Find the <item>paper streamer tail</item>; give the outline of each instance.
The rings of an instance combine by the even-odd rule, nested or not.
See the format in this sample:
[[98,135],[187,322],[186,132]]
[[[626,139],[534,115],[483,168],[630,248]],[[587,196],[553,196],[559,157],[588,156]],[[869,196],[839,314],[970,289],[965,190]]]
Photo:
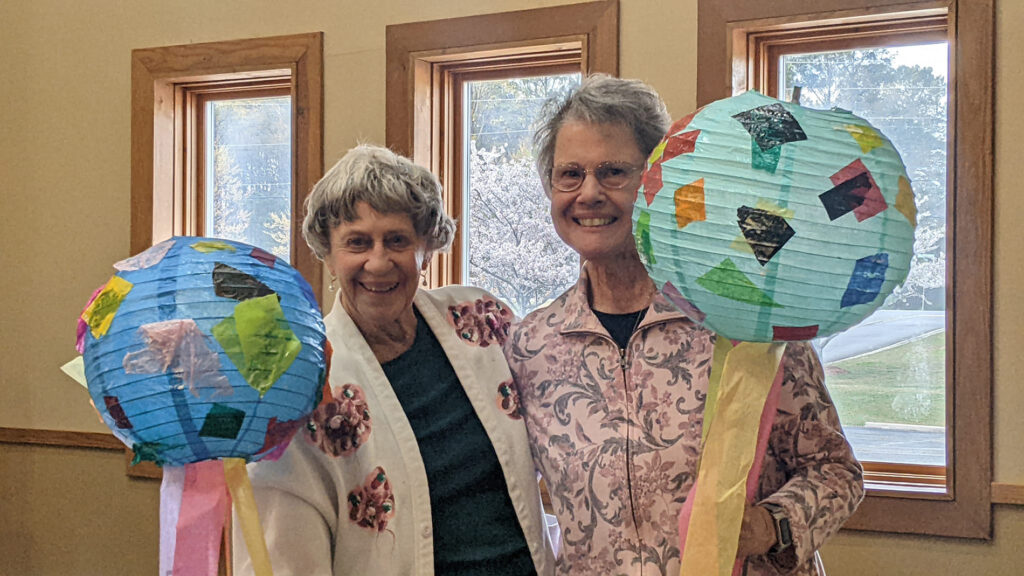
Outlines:
[[[722,337],[716,347],[706,409],[711,408],[705,415],[704,447],[697,479],[691,487],[679,516],[681,576],[713,574],[740,576],[744,561],[718,561],[723,549],[729,549],[735,555],[745,504],[754,501],[771,430],[776,416],[783,374],[781,362],[785,344],[741,344],[734,348]],[[735,447],[738,439],[740,447],[754,444],[753,451],[741,455],[723,454],[722,449],[730,444]],[[743,461],[739,467],[723,473],[721,462],[735,457]],[[750,410],[755,404],[760,406],[755,439]],[[741,484],[745,485],[742,495],[735,490]],[[692,526],[696,538],[687,539]],[[733,357],[732,352],[742,346],[743,350]],[[718,422],[712,432],[711,422]]]
[[164,467],[161,491],[161,536],[159,576],[217,576],[223,543],[232,501],[252,560],[255,576],[272,576],[271,566],[244,460],[237,458],[227,458],[222,461],[210,460],[178,467]]
[[258,515],[256,504],[244,460],[237,458],[225,458],[223,462],[224,476],[234,502],[236,518],[239,523],[252,563],[255,576],[273,576],[269,556]]
[[164,466],[161,488],[160,515],[160,551],[159,576],[173,576],[173,572],[177,527],[182,499],[185,477],[185,468],[178,466]]
[[184,465],[184,482],[179,513],[176,525],[176,542],[173,549],[173,576],[217,576],[222,538],[231,499],[225,485],[223,469],[220,461],[210,460]]

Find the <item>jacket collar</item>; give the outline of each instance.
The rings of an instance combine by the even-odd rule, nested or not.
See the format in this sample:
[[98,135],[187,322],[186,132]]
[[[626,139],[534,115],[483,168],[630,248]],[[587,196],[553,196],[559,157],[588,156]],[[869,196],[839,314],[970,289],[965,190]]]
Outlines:
[[[606,336],[607,332],[594,313],[588,301],[589,287],[589,278],[586,264],[582,265],[580,276],[576,285],[568,291],[564,306],[565,320],[560,330],[561,334],[579,333],[602,334]],[[655,293],[648,311],[638,329],[670,320],[681,320],[692,321],[669,301],[659,290]]]

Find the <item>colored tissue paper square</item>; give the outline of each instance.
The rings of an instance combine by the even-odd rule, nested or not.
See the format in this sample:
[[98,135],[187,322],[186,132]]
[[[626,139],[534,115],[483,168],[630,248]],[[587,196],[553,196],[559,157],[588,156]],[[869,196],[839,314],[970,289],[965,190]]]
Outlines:
[[777,103],[758,107],[732,116],[740,122],[763,152],[790,142],[806,140],[807,136],[798,122],[781,104]]
[[147,347],[126,353],[122,363],[126,374],[154,374],[173,373],[198,399],[205,388],[214,390],[213,396],[227,396],[233,394],[229,381],[222,372],[219,358],[216,352],[208,346],[205,336],[192,319],[180,319],[142,325],[136,332]]
[[245,412],[241,410],[217,403],[214,403],[211,409],[207,414],[205,418],[201,429],[199,435],[205,437],[213,437],[229,439],[233,439],[237,437],[245,418]]
[[126,259],[120,261],[114,264],[114,268],[120,271],[134,271],[149,268],[159,264],[174,244],[175,240],[171,239],[160,243],[141,253]]
[[106,285],[84,311],[81,317],[89,327],[94,338],[100,338],[107,333],[121,303],[134,285],[118,276],[113,276]]
[[744,237],[750,246],[759,263],[763,266],[767,264],[778,251],[794,236],[795,232],[785,218],[761,209],[742,206],[737,209],[738,224]]
[[731,259],[726,258],[717,267],[710,270],[695,281],[710,292],[729,299],[764,307],[783,307],[753,283],[735,264]]
[[275,292],[253,276],[224,263],[216,263],[212,275],[215,295],[241,301],[273,294]]
[[119,401],[118,397],[109,395],[103,397],[107,410],[111,416],[115,421],[116,427],[120,429],[131,429],[133,426],[126,414]]
[[255,247],[250,253],[251,257],[272,268],[274,267],[277,260],[276,256],[262,249]]
[[703,178],[690,184],[679,188],[674,192],[676,223],[679,228],[683,228],[693,222],[706,220],[705,203],[705,183]]
[[202,253],[210,253],[218,251],[236,252],[236,248],[232,245],[226,242],[217,240],[202,240],[189,245],[195,250]]
[[885,280],[886,272],[888,268],[888,254],[880,253],[857,260],[846,290],[841,301],[841,308],[867,303],[874,301],[879,294]]
[[263,395],[289,367],[301,349],[301,343],[291,330],[275,294],[243,301],[236,306],[234,314],[216,325],[211,331],[233,363],[249,384]]

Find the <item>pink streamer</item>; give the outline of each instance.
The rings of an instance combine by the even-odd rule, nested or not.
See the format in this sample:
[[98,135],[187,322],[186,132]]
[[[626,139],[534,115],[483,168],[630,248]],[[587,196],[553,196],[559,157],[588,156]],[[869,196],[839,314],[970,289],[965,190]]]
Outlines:
[[230,497],[225,481],[223,465],[218,459],[185,465],[185,481],[177,527],[177,538],[174,554],[173,576],[217,576],[222,536],[230,503]]
[[[749,471],[746,485],[747,501],[753,503],[755,499],[759,480],[772,428],[776,417],[784,371],[785,358],[783,358],[767,396],[760,420],[755,458]],[[680,511],[679,520],[680,557],[685,546],[692,509],[694,504],[697,485],[695,480]],[[744,562],[738,559],[734,565],[733,576],[741,576]]]

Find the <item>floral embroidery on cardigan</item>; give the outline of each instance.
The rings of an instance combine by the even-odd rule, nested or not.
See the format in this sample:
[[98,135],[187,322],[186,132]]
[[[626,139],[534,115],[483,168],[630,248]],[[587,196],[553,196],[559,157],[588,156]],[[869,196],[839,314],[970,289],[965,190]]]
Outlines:
[[365,394],[359,386],[352,384],[346,384],[332,393],[333,399],[325,397],[310,417],[309,428],[310,440],[326,453],[332,456],[348,455],[356,451],[368,438],[371,432],[371,419]]
[[347,499],[349,506],[349,519],[361,527],[368,528],[378,532],[386,530],[388,522],[395,514],[395,500],[391,484],[383,468],[378,465],[366,478],[363,485],[352,490],[348,495]]
[[492,298],[485,297],[472,302],[464,302],[448,307],[448,320],[464,343],[486,347],[492,343],[503,344],[507,338],[514,315],[508,307]]
[[498,385],[498,392],[497,403],[499,407],[506,415],[515,420],[523,419],[520,410],[520,400],[518,392],[515,386],[514,380],[510,379],[503,382]]

